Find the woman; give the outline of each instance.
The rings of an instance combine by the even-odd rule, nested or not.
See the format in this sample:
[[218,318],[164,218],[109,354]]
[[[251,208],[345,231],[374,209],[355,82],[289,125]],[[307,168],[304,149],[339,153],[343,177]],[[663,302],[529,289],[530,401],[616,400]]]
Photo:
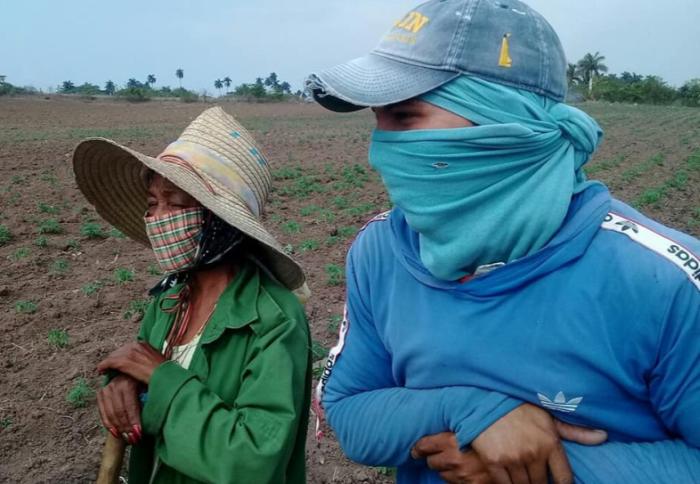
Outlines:
[[245,129],[219,107],[206,110],[156,159],[103,139],[84,140],[75,150],[73,161],[78,186],[101,216],[133,239],[151,246],[166,278],[150,292],[155,297],[145,314],[137,341],[117,349],[97,366],[111,378],[97,397],[103,425],[115,436],[132,444],[129,466],[129,482],[178,483],[182,482],[301,483],[305,481],[304,449],[310,381],[309,332],[304,312],[292,290],[305,289],[303,272],[259,222],[270,187],[270,174],[267,162]]

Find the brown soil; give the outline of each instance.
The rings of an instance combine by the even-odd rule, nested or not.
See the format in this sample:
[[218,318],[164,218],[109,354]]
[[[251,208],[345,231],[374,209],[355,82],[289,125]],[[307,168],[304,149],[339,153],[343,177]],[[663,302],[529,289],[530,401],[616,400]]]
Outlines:
[[[82,409],[67,402],[67,394],[81,377],[94,389],[100,385],[94,369],[97,362],[115,348],[133,338],[138,326],[138,316],[127,313],[132,302],[140,300],[158,277],[148,273],[153,257],[134,242],[113,236],[94,239],[80,234],[83,224],[93,220],[109,230],[77,191],[69,164],[72,147],[85,136],[106,136],[148,154],[158,154],[206,105],[158,102],[135,105],[104,101],[32,98],[0,100],[0,223],[9,229],[13,239],[0,247],[0,467],[0,482],[91,482],[95,475],[104,438],[93,397]],[[230,104],[223,106],[251,129],[273,164],[275,187],[265,222],[305,267],[314,296],[307,306],[314,339],[326,348],[332,345],[343,302],[343,287],[331,279],[335,266],[343,267],[345,253],[355,232],[370,217],[388,207],[383,188],[366,163],[368,134],[372,124],[370,114],[334,115],[307,104]],[[668,188],[659,200],[643,209],[663,222],[698,236],[700,224],[699,170],[687,167],[688,156],[700,149],[700,110],[599,105],[584,107],[602,120],[608,139],[592,164],[596,176],[610,183],[614,194],[627,201],[635,201],[648,187],[656,187],[686,169],[686,183]],[[314,439],[311,421],[307,449],[309,483],[390,482],[379,470],[366,468],[347,462],[330,434],[320,444]],[[57,348],[47,340],[51,330],[66,330],[69,337],[66,348]],[[60,224],[61,234],[45,234],[45,245],[38,230],[51,218]],[[115,280],[115,269],[133,269],[134,281],[122,284]],[[17,311],[22,300],[37,304],[34,312]],[[663,163],[644,163],[657,152],[664,155]],[[95,281],[101,283],[93,294],[85,293]]]

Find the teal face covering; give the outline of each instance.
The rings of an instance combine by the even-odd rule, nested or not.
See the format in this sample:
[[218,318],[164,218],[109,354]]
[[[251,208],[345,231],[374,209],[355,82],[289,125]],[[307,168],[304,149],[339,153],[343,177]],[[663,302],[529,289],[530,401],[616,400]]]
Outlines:
[[572,195],[589,186],[581,169],[596,149],[602,137],[602,131],[594,120],[579,110],[528,91],[519,90],[474,78],[463,76],[421,97],[425,101],[448,110],[479,125],[467,128],[403,131],[374,131],[370,148],[370,164],[380,173],[394,204],[402,210],[410,227],[419,234],[421,259],[426,268],[438,279],[455,280],[472,273],[480,266],[519,259],[542,248],[557,231],[566,215]]

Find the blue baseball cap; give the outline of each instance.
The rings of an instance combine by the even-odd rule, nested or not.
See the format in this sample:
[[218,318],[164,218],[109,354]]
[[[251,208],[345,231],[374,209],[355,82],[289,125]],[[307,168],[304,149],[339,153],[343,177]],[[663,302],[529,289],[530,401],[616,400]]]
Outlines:
[[519,0],[433,0],[419,6],[397,21],[372,52],[368,55],[331,68],[311,74],[306,81],[306,88],[318,103],[332,111],[349,112],[365,108],[389,105],[422,95],[462,75],[469,75],[513,87],[531,91],[561,102],[565,100],[567,90],[566,59],[560,40],[553,28],[540,14]]

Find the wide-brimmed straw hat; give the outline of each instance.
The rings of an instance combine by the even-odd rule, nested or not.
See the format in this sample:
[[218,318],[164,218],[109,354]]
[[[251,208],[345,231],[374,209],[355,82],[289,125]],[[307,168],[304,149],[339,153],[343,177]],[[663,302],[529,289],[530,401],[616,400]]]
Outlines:
[[299,264],[284,252],[277,240],[263,227],[261,219],[271,186],[271,176],[268,162],[246,129],[218,106],[205,111],[188,126],[177,140],[156,157],[148,156],[104,138],[92,138],[82,141],[76,148],[73,155],[73,166],[78,187],[103,218],[133,240],[151,247],[145,230],[144,215],[147,209],[147,186],[142,174],[145,167],[161,175],[192,196],[209,210],[259,243],[255,254],[263,264],[282,284],[293,290],[304,286],[305,277]]

